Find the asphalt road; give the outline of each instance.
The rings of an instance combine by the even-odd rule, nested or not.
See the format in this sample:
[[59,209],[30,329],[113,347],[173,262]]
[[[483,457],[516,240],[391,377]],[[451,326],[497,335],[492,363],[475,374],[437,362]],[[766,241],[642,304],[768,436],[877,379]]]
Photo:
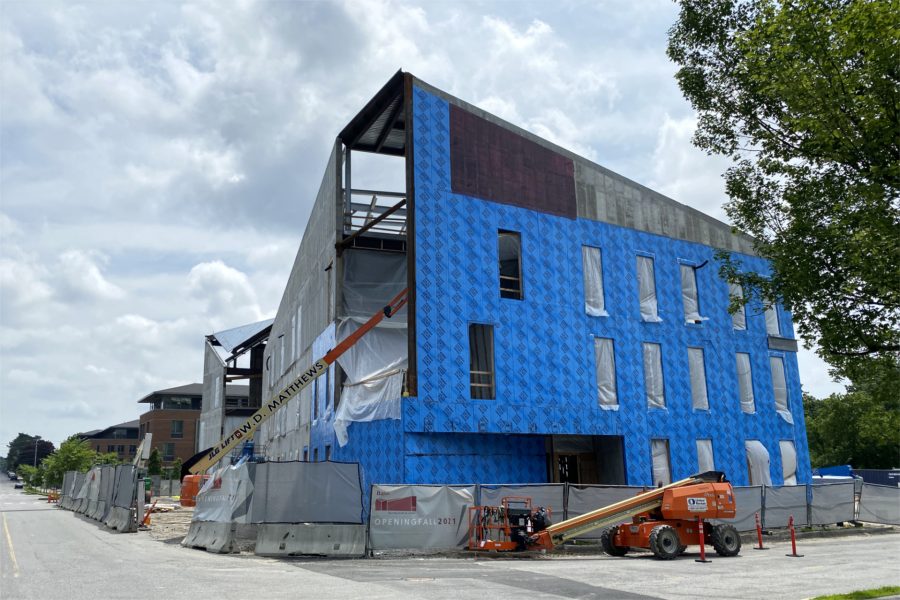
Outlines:
[[643,554],[621,558],[594,556],[524,559],[463,559],[427,558],[351,560],[269,559],[252,556],[220,556],[152,540],[146,533],[116,534],[89,520],[26,495],[5,481],[0,482],[0,516],[2,528],[0,599],[63,599],[67,600],[217,598],[405,599],[452,600],[579,598],[648,599],[708,598],[713,599],[800,598],[888,585],[900,585],[900,534],[804,541],[800,549],[804,558],[786,558],[789,547],[782,543],[765,552],[745,548],[740,557],[698,564],[690,553],[680,560],[664,562]]

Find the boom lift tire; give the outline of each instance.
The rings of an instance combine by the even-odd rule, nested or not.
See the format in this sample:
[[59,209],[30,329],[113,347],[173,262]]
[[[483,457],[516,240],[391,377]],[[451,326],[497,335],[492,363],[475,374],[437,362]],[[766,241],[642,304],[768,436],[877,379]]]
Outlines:
[[651,532],[649,538],[649,548],[656,557],[663,560],[672,560],[678,556],[681,545],[680,539],[677,532],[674,527],[667,525],[661,525],[654,528]]
[[609,555],[619,557],[624,556],[628,551],[628,547],[624,547],[615,545],[615,538],[618,529],[617,525],[604,529],[600,537],[601,546],[604,552]]
[[710,538],[713,546],[718,555],[725,557],[733,557],[738,555],[742,544],[740,535],[734,526],[727,524],[718,524],[712,528]]

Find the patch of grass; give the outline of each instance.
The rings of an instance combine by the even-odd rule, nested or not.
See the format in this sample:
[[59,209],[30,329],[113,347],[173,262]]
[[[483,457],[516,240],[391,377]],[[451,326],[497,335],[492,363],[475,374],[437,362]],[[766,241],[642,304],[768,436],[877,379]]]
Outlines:
[[828,595],[815,597],[811,600],[865,600],[900,594],[900,586],[886,586],[880,588],[856,591],[845,594]]

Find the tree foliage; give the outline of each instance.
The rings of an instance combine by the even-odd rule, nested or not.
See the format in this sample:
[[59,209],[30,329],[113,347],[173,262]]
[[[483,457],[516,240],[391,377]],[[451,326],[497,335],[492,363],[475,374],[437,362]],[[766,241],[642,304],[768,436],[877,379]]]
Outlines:
[[16,471],[19,466],[25,464],[34,466],[36,462],[39,464],[43,459],[54,451],[54,445],[50,442],[46,440],[40,439],[40,436],[34,436],[20,432],[15,439],[8,443],[7,464],[8,470]]
[[896,362],[900,344],[900,95],[900,3],[896,0],[680,0],[680,18],[670,31],[668,54],[680,67],[676,80],[699,115],[694,144],[710,153],[731,157],[735,164],[724,173],[729,200],[725,209],[734,225],[753,236],[758,254],[772,261],[771,277],[744,273],[736,256],[724,258],[722,272],[727,279],[744,285],[746,298],[760,297],[766,302],[781,300],[791,309],[801,335],[818,343],[822,357],[843,376],[862,369],[872,359]]
[[86,472],[95,463],[98,455],[90,447],[87,441],[76,436],[72,436],[65,440],[54,453],[44,459],[43,464],[45,468],[45,484],[49,487],[59,487],[62,483],[64,474],[68,471]]
[[162,471],[162,463],[160,453],[158,448],[153,448],[150,453],[147,463],[147,474],[152,476],[155,475],[161,475]]

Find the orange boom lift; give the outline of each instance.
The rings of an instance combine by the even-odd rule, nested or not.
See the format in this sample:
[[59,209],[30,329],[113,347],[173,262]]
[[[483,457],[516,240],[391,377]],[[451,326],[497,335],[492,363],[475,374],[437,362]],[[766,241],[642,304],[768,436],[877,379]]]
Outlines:
[[692,476],[665,486],[641,493],[636,496],[555,524],[549,524],[547,512],[541,507],[533,509],[529,498],[517,498],[517,507],[505,499],[501,507],[476,506],[470,514],[469,550],[547,550],[601,528],[601,544],[606,554],[623,557],[631,547],[649,549],[657,558],[669,560],[679,556],[690,545],[712,545],[720,556],[737,556],[741,547],[741,539],[736,529],[730,524],[707,525],[707,519],[733,519],[736,511],[733,489],[722,472],[711,471]]

